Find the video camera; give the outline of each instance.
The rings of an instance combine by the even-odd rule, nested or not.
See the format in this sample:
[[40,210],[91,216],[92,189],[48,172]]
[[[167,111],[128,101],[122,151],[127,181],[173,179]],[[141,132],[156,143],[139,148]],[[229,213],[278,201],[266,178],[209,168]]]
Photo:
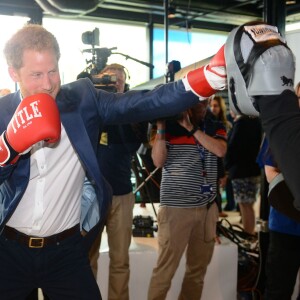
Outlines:
[[96,45],[100,46],[99,45],[99,39],[100,33],[99,28],[95,28],[93,31],[89,31],[82,33],[82,42],[85,44],[92,45],[94,47]]
[[[82,33],[82,42],[85,44],[91,45],[91,48],[82,50],[82,53],[86,52],[92,54],[92,58],[86,61],[88,65],[85,70],[78,75],[76,79],[88,77],[94,84],[98,88],[106,90],[111,91],[115,82],[112,77],[108,81],[109,77],[105,76],[100,76],[98,75],[106,66],[108,58],[111,54],[118,54],[142,64],[153,69],[154,65],[137,59],[125,54],[118,52],[113,52],[111,51],[117,49],[117,47],[109,48],[111,49],[105,48],[98,48],[94,46],[99,46],[99,29],[95,28],[93,31],[89,31]],[[129,90],[129,85],[125,83],[125,91]],[[105,80],[105,83],[101,82]]]
[[100,33],[98,28],[96,28],[92,31],[89,31],[82,33],[82,42],[85,44],[91,45],[91,48],[82,50],[83,53],[91,53],[93,57],[89,60],[86,60],[87,65],[86,69],[77,76],[77,79],[87,77],[91,80],[96,88],[102,89],[111,92],[115,92],[117,91],[115,86],[117,79],[115,75],[103,74],[99,74],[105,67],[107,63],[108,57],[112,54],[111,50],[118,49],[114,47],[110,49],[106,48],[98,48],[94,46],[99,46],[99,35]]
[[164,121],[173,122],[171,123],[176,122],[177,124],[177,121],[182,120],[184,116],[184,114],[182,113],[177,113],[179,114],[168,116],[162,117],[158,119],[150,120],[149,122],[153,125],[154,125],[158,122],[156,121]]
[[104,74],[100,74],[92,76],[92,81],[95,87],[99,89],[105,90],[111,92],[117,92],[116,86],[115,85],[117,81],[117,76],[115,75],[103,73]]

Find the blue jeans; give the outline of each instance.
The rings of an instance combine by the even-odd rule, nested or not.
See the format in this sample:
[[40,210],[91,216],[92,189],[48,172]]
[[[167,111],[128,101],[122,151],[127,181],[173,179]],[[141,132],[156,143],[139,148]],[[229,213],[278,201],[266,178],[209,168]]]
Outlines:
[[0,264],[1,268],[0,277],[0,290],[1,300],[24,300],[34,288],[41,288],[51,300],[102,300],[100,292],[96,281],[91,270],[88,258],[88,253],[84,250],[83,243],[83,238],[79,232],[67,238],[58,244],[50,245],[43,248],[30,248],[15,241],[7,239],[4,235],[0,235]]

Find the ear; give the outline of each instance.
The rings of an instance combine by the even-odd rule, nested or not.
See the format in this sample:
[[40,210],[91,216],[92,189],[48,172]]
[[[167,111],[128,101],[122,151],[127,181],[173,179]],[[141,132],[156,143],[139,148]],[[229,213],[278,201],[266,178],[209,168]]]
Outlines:
[[17,70],[12,67],[8,67],[8,72],[11,78],[14,82],[18,82],[19,80],[19,76]]

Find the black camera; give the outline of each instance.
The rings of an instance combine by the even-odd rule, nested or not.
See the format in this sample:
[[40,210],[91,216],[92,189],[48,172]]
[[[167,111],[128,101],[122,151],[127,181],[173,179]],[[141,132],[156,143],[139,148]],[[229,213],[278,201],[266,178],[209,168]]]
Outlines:
[[156,122],[161,120],[163,121],[176,122],[183,119],[183,113],[179,113],[179,114],[163,117],[162,117],[158,119],[150,120],[149,122],[152,124],[156,124]]
[[153,226],[154,222],[152,217],[150,216],[144,217],[146,216],[135,216],[133,219],[133,224],[134,226],[132,230],[132,233],[134,237],[154,237],[154,231],[157,231],[157,227],[155,227]]
[[104,74],[106,73],[92,76],[93,82],[93,83],[98,84],[108,85],[109,84],[116,84],[117,80],[117,76],[116,75]]
[[82,33],[82,42],[85,44],[91,45],[96,46],[94,45],[99,45],[99,33],[100,33],[98,28],[96,28],[92,31],[89,31]]
[[105,74],[100,74],[92,76],[91,79],[93,83],[96,88],[104,90],[110,92],[117,92],[117,89],[115,85],[117,81],[117,75],[107,74],[103,73]]
[[183,119],[183,113],[179,113],[179,114],[174,115],[163,118],[164,120],[169,121],[177,121]]
[[136,226],[134,227],[145,228],[152,228],[154,222],[152,217],[150,216],[146,217],[139,215],[141,216],[135,216],[133,219],[133,224]]
[[92,55],[91,59],[86,61],[88,65],[85,70],[78,75],[76,79],[83,78],[89,78],[93,83],[96,88],[104,90],[110,92],[117,92],[117,89],[115,85],[117,81],[116,75],[104,74],[99,74],[105,67],[107,63],[108,57],[112,54],[111,50],[116,49],[116,47],[110,49],[106,48],[99,48],[94,46],[99,46],[99,29],[95,28],[93,31],[89,31],[82,33],[82,42],[85,44],[91,45],[91,49],[85,49],[81,52],[91,53]]

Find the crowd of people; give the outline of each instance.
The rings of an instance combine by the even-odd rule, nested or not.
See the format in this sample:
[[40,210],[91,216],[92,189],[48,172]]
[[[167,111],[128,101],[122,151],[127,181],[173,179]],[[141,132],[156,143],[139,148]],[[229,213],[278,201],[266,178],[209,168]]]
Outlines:
[[[232,66],[228,64],[227,75],[225,66],[232,58],[228,51],[234,31],[225,47],[223,46],[207,65],[191,71],[181,80],[163,85],[150,91],[133,91],[126,93],[126,73],[123,65],[109,64],[99,73],[115,76],[115,92],[107,92],[94,85],[90,78],[81,78],[69,84],[61,85],[59,70],[60,49],[55,37],[41,25],[28,24],[15,33],[9,40],[4,49],[10,76],[20,89],[15,92],[1,90],[0,111],[0,203],[0,264],[5,272],[0,272],[0,299],[37,299],[37,288],[41,288],[46,299],[98,299],[102,297],[97,282],[99,250],[103,231],[107,233],[110,258],[108,300],[128,300],[130,271],[129,250],[132,234],[133,209],[135,202],[132,183],[132,158],[143,143],[149,142],[154,167],[161,168],[160,195],[158,216],[158,258],[149,283],[148,300],[161,300],[165,299],[182,256],[186,254],[186,268],[178,299],[200,300],[206,272],[214,250],[217,223],[220,217],[226,217],[224,209],[240,211],[243,228],[249,234],[256,236],[254,203],[258,200],[261,170],[263,166],[271,187],[269,196],[271,204],[269,224],[270,233],[265,300],[288,299],[293,291],[300,264],[298,252],[300,232],[298,203],[297,172],[291,171],[291,164],[286,164],[279,150],[284,129],[276,136],[276,128],[283,117],[272,119],[279,114],[278,110],[267,111],[266,104],[275,102],[284,97],[288,99],[287,114],[292,125],[300,118],[298,97],[290,87],[284,87],[260,94],[255,91],[251,102],[260,117],[248,114],[249,104],[234,100],[235,94],[230,83],[230,105],[225,104],[225,99],[217,93],[226,88]],[[239,98],[246,91],[245,100],[257,88],[258,82],[247,85],[247,90],[237,90]],[[147,141],[148,123],[155,120],[156,132],[152,141]],[[290,62],[292,54],[281,49],[275,53]],[[282,205],[287,193],[291,195],[288,204]],[[286,154],[297,157],[297,151],[289,150]],[[226,203],[222,201],[221,191],[226,191]],[[273,30],[256,30],[264,36],[264,32]],[[266,24],[253,24],[262,29]],[[232,122],[226,117],[230,111]],[[261,148],[264,131],[266,136]],[[272,45],[267,51],[275,51]],[[272,60],[264,58],[270,65]]]

